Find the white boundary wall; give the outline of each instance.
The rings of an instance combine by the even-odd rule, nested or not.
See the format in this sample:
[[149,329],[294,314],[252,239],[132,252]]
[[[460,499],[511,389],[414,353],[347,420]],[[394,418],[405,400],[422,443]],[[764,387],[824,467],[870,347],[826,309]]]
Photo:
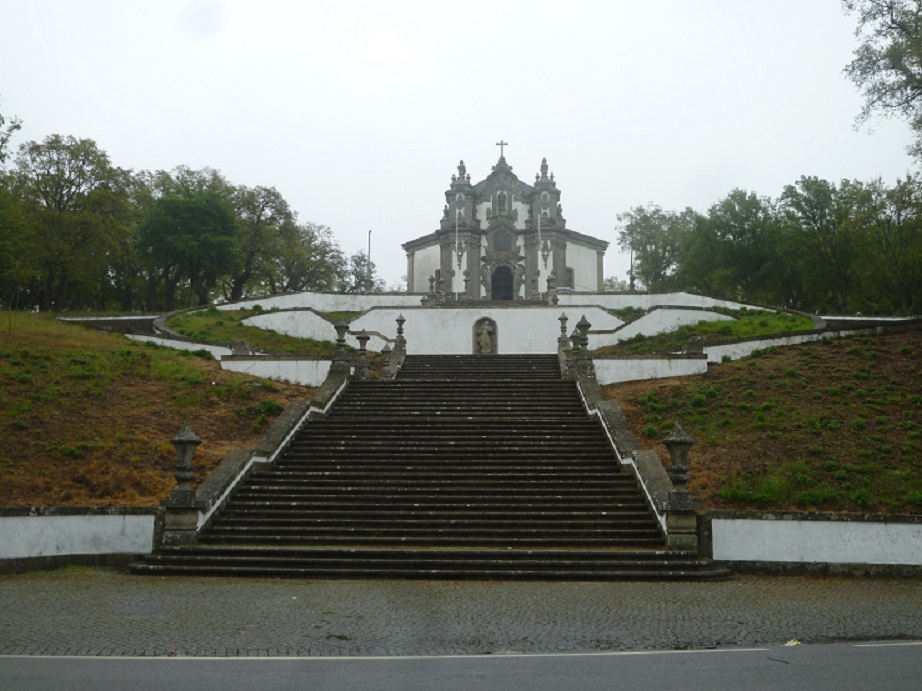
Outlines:
[[677,358],[651,358],[609,359],[595,358],[594,365],[599,385],[605,385],[631,381],[651,380],[671,377],[688,376],[707,373],[708,361],[704,358],[675,357]]
[[590,348],[598,348],[616,344],[640,334],[648,336],[654,336],[661,333],[672,331],[683,325],[695,325],[702,321],[733,321],[732,317],[706,310],[662,308],[654,310],[632,322],[626,324],[613,334],[595,334],[591,332],[597,328],[595,322],[590,333]]
[[126,334],[126,338],[133,340],[144,342],[149,341],[159,345],[176,349],[190,351],[205,350],[211,353],[215,358],[219,358],[224,355],[231,355],[231,348],[187,341],[175,340],[143,335]]
[[216,306],[221,310],[250,309],[257,305],[261,306],[264,310],[310,308],[323,312],[362,311],[381,306],[389,307],[420,306],[421,295],[397,294],[371,294],[367,295],[351,294],[336,294],[303,292],[245,300]]
[[560,292],[559,297],[559,306],[586,305],[595,305],[609,309],[637,308],[647,310],[661,306],[691,307],[706,308],[721,307],[731,309],[739,309],[745,307],[752,309],[762,309],[750,305],[682,292],[666,293],[574,293]]
[[0,516],[0,532],[3,536],[0,546],[0,559],[9,559],[74,555],[129,554],[148,554],[153,548],[154,515],[59,515],[55,516]]
[[258,377],[265,378],[313,387],[320,386],[326,378],[332,364],[330,360],[286,359],[255,358],[251,359],[244,359],[240,355],[231,360],[221,359],[221,365],[222,369],[246,374]]
[[[304,292],[250,299],[217,306],[222,310],[249,309],[259,304],[264,310],[311,308],[321,312],[364,311],[376,307],[418,307],[423,294],[370,294],[366,295]],[[633,307],[647,310],[659,306],[695,307],[702,308],[724,307],[731,309],[743,308],[760,309],[749,305],[682,292],[664,293],[630,293],[560,292],[559,296],[559,307],[582,306],[598,306],[608,309],[617,309]],[[424,290],[428,290],[428,273],[423,284]],[[594,264],[591,271],[595,274]]]
[[922,524],[811,520],[807,521],[786,520],[731,519],[713,518],[712,523],[713,559],[723,561],[750,561],[913,565],[922,566]]

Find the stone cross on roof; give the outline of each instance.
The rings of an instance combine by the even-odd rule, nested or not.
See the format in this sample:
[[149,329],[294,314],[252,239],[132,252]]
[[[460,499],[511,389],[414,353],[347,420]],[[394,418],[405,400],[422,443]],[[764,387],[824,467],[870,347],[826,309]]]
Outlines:
[[501,147],[501,158],[505,157],[504,156],[504,147],[510,143],[503,141],[501,138],[500,142],[496,143],[496,145]]

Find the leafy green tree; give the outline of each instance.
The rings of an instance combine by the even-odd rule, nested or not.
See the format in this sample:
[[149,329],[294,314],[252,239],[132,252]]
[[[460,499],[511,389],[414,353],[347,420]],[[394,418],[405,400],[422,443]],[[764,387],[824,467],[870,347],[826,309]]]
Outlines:
[[266,264],[266,279],[270,293],[307,291],[332,292],[340,289],[346,279],[346,260],[329,227],[310,223],[301,224],[291,219],[281,225],[275,253]]
[[802,267],[807,290],[814,309],[832,309],[844,313],[848,311],[854,276],[857,245],[856,241],[857,227],[855,216],[863,191],[862,183],[843,180],[839,186],[819,178],[802,176],[796,184],[786,186],[781,196],[781,204],[791,233],[787,247],[791,253],[785,259]]
[[864,207],[862,258],[860,277],[862,285],[861,295],[865,298],[867,308],[875,311],[910,315],[916,313],[922,302],[922,186],[917,179],[910,176],[905,180],[898,180],[894,187],[888,189],[879,179],[867,185],[867,202]]
[[346,271],[339,284],[339,292],[348,293],[380,293],[384,291],[385,281],[378,276],[375,264],[369,260],[365,251],[357,251],[349,257],[346,267]]
[[695,212],[689,209],[679,213],[664,210],[659,206],[651,204],[645,207],[639,206],[617,216],[620,225],[618,243],[623,251],[629,251],[633,253],[635,274],[646,289],[652,292],[661,292],[675,287],[675,274],[678,267],[683,234],[689,232],[694,224]]
[[181,194],[172,193],[154,200],[147,209],[140,224],[138,243],[149,265],[158,267],[165,289],[166,310],[175,310],[177,289],[185,281],[200,305],[207,304],[210,290],[217,284],[219,277],[232,267],[236,225],[234,210],[229,200],[212,190],[186,191]]
[[293,222],[294,216],[287,202],[275,188],[260,187],[250,188],[241,185],[235,191],[233,198],[238,226],[234,251],[235,261],[229,279],[228,298],[233,301],[241,300],[245,295],[247,285],[255,278],[268,278],[272,258],[280,249],[282,227],[287,223]]
[[766,299],[774,265],[771,245],[772,237],[777,225],[770,200],[736,188],[727,197],[710,208],[704,226],[712,235],[714,241],[709,249],[717,250],[713,254],[719,266],[714,278],[722,293],[751,303],[758,295],[761,299]]
[[866,122],[874,112],[906,118],[918,137],[909,150],[916,156],[922,155],[922,3],[918,0],[843,0],[842,4],[845,10],[857,14],[858,23],[856,33],[860,43],[854,52],[854,58],[843,70],[862,92],[865,102],[862,110],[858,117],[859,122]]
[[0,112],[0,165],[5,163],[9,155],[9,142],[14,133],[21,129],[21,120],[15,117],[11,118],[8,123],[4,115]]
[[68,291],[72,282],[82,281],[105,270],[107,257],[129,220],[126,190],[127,173],[112,166],[107,155],[92,140],[50,135],[40,143],[33,141],[22,144],[16,157],[14,174],[16,190],[22,202],[27,231],[24,252],[34,279],[33,286],[42,309],[69,307]]

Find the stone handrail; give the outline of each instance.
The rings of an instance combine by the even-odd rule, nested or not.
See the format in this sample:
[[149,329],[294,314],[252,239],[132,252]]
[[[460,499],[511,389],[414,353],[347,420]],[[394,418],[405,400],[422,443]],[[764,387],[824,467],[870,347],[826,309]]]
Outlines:
[[569,339],[560,337],[558,353],[563,377],[574,380],[588,414],[598,417],[620,464],[628,467],[637,480],[669,544],[673,549],[698,549],[696,514],[691,503],[676,502],[677,490],[655,451],[641,450],[619,406],[613,401],[606,400],[596,377],[591,353],[588,348],[589,323],[583,318]]

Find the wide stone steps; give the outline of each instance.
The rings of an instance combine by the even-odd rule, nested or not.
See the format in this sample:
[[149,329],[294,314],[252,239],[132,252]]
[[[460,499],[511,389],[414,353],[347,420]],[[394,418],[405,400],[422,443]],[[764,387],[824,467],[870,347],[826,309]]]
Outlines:
[[264,577],[268,575],[300,578],[487,579],[559,580],[664,579],[707,580],[726,577],[725,571],[715,569],[691,553],[659,550],[606,549],[602,550],[505,549],[498,553],[493,549],[437,550],[406,548],[383,549],[342,547],[335,549],[200,545],[191,550],[187,548],[168,548],[132,567],[138,572],[200,575]]
[[[633,492],[597,494],[585,493],[555,494],[535,493],[525,496],[495,494],[441,494],[437,495],[407,492],[399,495],[389,492],[358,492],[348,491],[333,493],[311,489],[301,490],[286,488],[241,489],[235,495],[234,507],[249,508],[256,505],[265,506],[269,504],[281,507],[291,507],[295,510],[303,506],[318,508],[336,507],[344,511],[359,513],[363,507],[386,507],[392,511],[403,511],[424,507],[477,507],[482,511],[502,509],[509,506],[511,500],[515,500],[514,506],[524,511],[529,510],[539,511],[552,506],[557,509],[578,508],[588,510],[616,510],[626,508],[636,508],[647,509],[645,502]],[[344,500],[345,496],[349,498],[348,504]]]
[[408,356],[395,381],[351,382],[325,417],[307,423],[273,465],[255,469],[205,528],[194,545],[163,549],[131,567],[135,572],[315,578],[433,578],[574,580],[723,578],[727,572],[686,553],[665,550],[662,533],[633,477],[623,472],[599,423],[588,417],[574,383],[561,380],[556,356]]

